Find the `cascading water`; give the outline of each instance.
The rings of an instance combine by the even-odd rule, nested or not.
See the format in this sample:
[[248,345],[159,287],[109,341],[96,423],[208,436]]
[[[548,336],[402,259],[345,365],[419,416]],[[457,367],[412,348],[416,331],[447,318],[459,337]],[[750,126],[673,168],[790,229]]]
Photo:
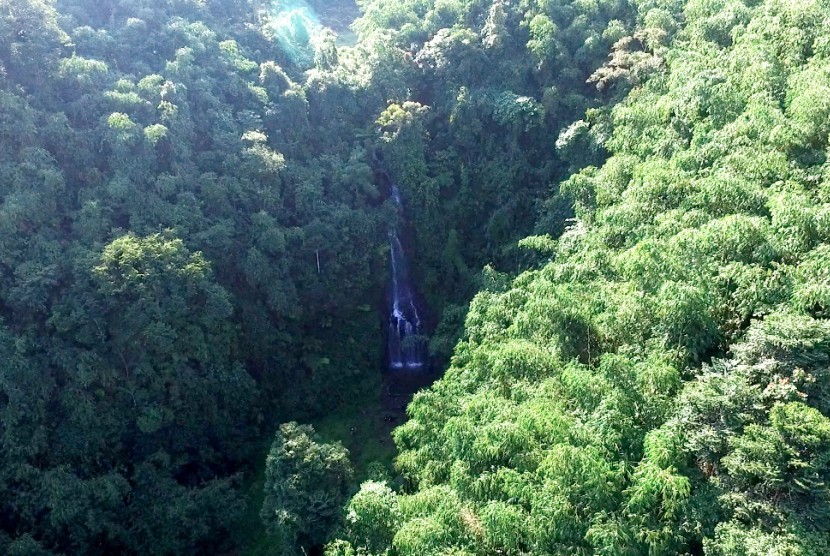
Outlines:
[[[396,229],[389,232],[390,252],[390,289],[391,305],[389,319],[388,342],[389,368],[393,370],[407,369],[412,370],[426,369],[428,359],[425,339],[423,335],[421,318],[415,298],[413,285],[409,275],[406,254]],[[393,184],[391,198],[400,211],[402,209],[401,197],[397,186]]]

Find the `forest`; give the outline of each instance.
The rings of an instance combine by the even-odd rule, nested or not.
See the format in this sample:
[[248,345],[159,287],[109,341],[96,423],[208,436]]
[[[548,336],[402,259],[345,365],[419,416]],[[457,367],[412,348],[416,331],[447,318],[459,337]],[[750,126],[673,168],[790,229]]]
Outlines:
[[[181,554],[321,556],[820,556],[830,554],[830,0],[256,0],[0,0],[0,553],[15,556]],[[403,314],[397,288],[404,275],[415,320],[419,363],[401,371],[390,364],[389,317]],[[389,391],[415,374],[404,411],[388,407]]]

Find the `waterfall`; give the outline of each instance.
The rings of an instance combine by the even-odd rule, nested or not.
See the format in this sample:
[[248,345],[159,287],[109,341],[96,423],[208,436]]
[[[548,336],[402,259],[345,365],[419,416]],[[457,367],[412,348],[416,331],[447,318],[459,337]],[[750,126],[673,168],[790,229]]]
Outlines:
[[[389,367],[393,370],[407,369],[412,370],[426,369],[428,357],[426,351],[426,343],[423,334],[421,318],[414,293],[414,288],[410,277],[405,250],[396,229],[389,232],[390,256],[390,301],[388,343]],[[392,184],[392,202],[402,211],[402,204],[399,188]]]

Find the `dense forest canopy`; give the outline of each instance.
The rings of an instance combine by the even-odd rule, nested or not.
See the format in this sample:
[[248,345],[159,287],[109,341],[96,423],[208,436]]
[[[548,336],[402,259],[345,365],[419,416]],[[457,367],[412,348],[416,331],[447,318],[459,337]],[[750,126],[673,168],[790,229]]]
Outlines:
[[[322,554],[340,556],[603,554],[817,555],[830,554],[830,16],[827,0],[359,0],[266,1],[262,0],[0,0],[0,552],[12,555],[107,554]],[[378,405],[391,229],[402,229],[428,322],[432,365],[444,375],[415,396],[394,436],[396,461],[366,464],[307,424],[355,404]],[[405,210],[390,201],[390,179],[399,186]]]

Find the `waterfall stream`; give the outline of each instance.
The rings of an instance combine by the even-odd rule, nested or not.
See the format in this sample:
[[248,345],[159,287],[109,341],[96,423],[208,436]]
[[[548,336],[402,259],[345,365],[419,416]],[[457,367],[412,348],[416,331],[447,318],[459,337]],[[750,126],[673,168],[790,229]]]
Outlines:
[[[389,367],[393,370],[407,369],[412,370],[426,369],[428,358],[421,319],[408,267],[406,252],[396,229],[389,232],[390,256],[390,301],[388,340]],[[391,198],[400,211],[403,207],[398,186],[393,184]]]

